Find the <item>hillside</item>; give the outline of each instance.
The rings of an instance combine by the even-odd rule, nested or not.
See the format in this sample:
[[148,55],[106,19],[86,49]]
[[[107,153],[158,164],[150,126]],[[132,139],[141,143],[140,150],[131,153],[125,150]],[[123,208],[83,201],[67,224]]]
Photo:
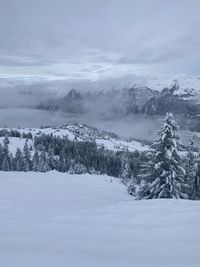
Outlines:
[[[20,133],[20,135],[31,133],[32,137],[39,136],[43,135],[43,134],[47,135],[51,135],[57,137],[66,138],[69,140],[74,141],[72,140],[83,141],[96,142],[99,147],[103,147],[109,150],[115,151],[128,149],[129,151],[133,151],[137,150],[140,151],[144,151],[148,149],[148,146],[143,143],[134,140],[122,138],[113,133],[99,130],[93,127],[88,126],[83,124],[75,123],[72,122],[62,126],[58,127],[31,128],[0,128],[0,132],[3,133],[4,129],[10,136],[11,131],[16,131]],[[18,137],[10,137],[10,147],[12,152],[14,153],[17,147],[23,148],[25,141],[25,139]],[[5,137],[0,137],[1,144],[4,138]],[[30,145],[32,144],[30,140]]]
[[53,267],[57,266],[62,267],[69,266],[80,267],[84,266],[91,267],[128,267],[132,266],[143,267],[199,267],[200,234],[199,230],[200,208],[200,202],[173,200],[162,200],[136,201],[126,193],[125,187],[113,178],[105,176],[75,175],[64,174],[53,172],[43,174],[39,173],[10,173],[0,172],[0,238],[0,251],[1,265],[5,267]]

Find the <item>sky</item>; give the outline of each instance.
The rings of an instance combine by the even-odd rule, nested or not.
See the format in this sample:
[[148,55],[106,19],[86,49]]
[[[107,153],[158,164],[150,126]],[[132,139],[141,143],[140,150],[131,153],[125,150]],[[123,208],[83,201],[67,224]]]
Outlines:
[[96,80],[110,77],[117,78],[131,74],[135,75],[158,74],[175,74],[180,73],[198,75],[200,67],[200,0],[86,0],[0,0],[0,77],[28,76],[67,79],[87,79]]

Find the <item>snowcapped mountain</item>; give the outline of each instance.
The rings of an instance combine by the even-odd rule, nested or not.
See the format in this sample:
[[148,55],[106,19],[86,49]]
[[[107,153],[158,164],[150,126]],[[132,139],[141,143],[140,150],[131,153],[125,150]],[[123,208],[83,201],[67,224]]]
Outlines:
[[[143,76],[129,75],[121,78],[92,81],[86,80],[68,80],[63,78],[62,80],[50,79],[46,79],[39,77],[3,77],[1,74],[0,79],[0,88],[3,99],[0,99],[0,105],[5,107],[5,103],[10,106],[12,105],[25,107],[29,106],[50,110],[61,110],[73,113],[92,112],[109,115],[110,113],[126,115],[126,114],[140,112],[147,101],[153,97],[158,96],[164,89],[176,87],[174,95],[181,97],[182,100],[192,100],[200,103],[200,76],[188,75],[176,75],[154,76],[150,75]],[[15,96],[15,103],[8,103],[14,93]]]
[[[136,150],[140,151],[144,151],[148,149],[148,145],[144,144],[144,142],[140,142],[135,140],[122,138],[113,133],[108,132],[99,130],[95,128],[87,126],[83,124],[75,123],[68,123],[68,124],[58,127],[33,128],[17,128],[13,129],[5,128],[0,128],[0,133],[2,133],[0,139],[0,143],[3,143],[4,136],[7,134],[9,136],[11,135],[13,137],[9,137],[10,142],[10,149],[13,154],[16,152],[17,147],[23,148],[26,139],[22,138],[24,135],[31,134],[32,137],[44,135],[49,135],[58,136],[62,138],[66,138],[71,141],[76,140],[81,142],[82,141],[96,142],[99,147],[103,147],[109,150],[116,151],[120,151],[128,149],[131,152]],[[10,133],[17,131],[21,136],[14,136]],[[31,147],[32,143],[29,139],[29,144]]]
[[200,76],[188,75],[177,75],[173,76],[165,75],[166,76],[149,77],[145,79],[143,83],[147,86],[154,89],[155,90],[159,91],[159,92],[163,90],[163,88],[170,88],[174,83],[178,83],[179,84],[179,88],[176,93],[182,95],[190,91],[196,94],[200,94]]
[[65,112],[76,113],[92,113],[102,115],[106,117],[111,116],[117,114],[126,115],[132,113],[138,113],[144,104],[150,99],[160,93],[147,87],[140,87],[134,86],[130,88],[126,88],[119,90],[109,90],[107,91],[103,90],[99,92],[93,92],[81,93],[73,89],[68,92],[68,94],[63,97],[55,99],[55,98],[51,99],[50,101],[46,101],[39,104],[38,108],[50,110],[61,110]]
[[183,115],[186,117],[197,117],[200,113],[200,102],[198,101],[200,96],[199,92],[194,90],[193,88],[184,89],[184,90],[180,89],[180,85],[176,79],[173,84],[169,88],[165,88],[161,91],[160,91],[158,95],[148,100],[142,108],[140,112],[145,113],[152,115],[158,115],[164,114],[167,112],[171,112],[175,114],[178,114]]
[[50,100],[39,104],[38,108],[50,110],[61,110],[65,112],[79,114],[86,113],[103,116],[105,118],[110,118],[114,116],[125,116],[131,114],[161,115],[163,115],[170,111],[176,115],[180,115],[186,118],[193,119],[198,119],[200,112],[200,90],[192,88],[190,83],[184,83],[189,86],[186,89],[179,84],[178,80],[174,80],[169,87],[165,87],[159,91],[154,89],[153,85],[151,84],[152,88],[136,84],[129,88],[125,88],[117,90],[103,90],[99,92],[82,93],[73,89],[67,93],[64,97],[54,98]]
[[[139,77],[135,76],[128,76],[123,79],[119,78],[111,81],[106,80],[94,82],[89,81],[85,82],[69,81],[65,80],[59,81],[46,81],[30,84],[18,84],[14,87],[5,88],[1,88],[0,108],[5,108],[9,107],[37,109],[37,112],[44,111],[62,111],[61,114],[70,113],[67,115],[77,117],[81,115],[95,119],[100,119],[105,121],[105,119],[113,120],[113,118],[123,118],[128,115],[137,114],[141,114],[145,116],[164,116],[166,112],[170,112],[184,120],[192,120],[187,123],[187,128],[184,123],[180,123],[183,128],[191,129],[194,131],[200,131],[199,125],[200,113],[200,76],[180,76],[162,76],[158,77],[148,76]],[[24,125],[19,121],[17,125]],[[47,122],[50,125],[55,123]],[[45,123],[38,123],[37,126]],[[9,126],[9,123],[4,123],[4,124]]]

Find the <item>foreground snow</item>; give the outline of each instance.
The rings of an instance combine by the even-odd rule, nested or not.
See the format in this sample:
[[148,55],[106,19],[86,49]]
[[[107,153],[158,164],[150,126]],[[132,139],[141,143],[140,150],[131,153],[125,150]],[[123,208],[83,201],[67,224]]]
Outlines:
[[106,176],[70,175],[53,172],[47,173],[11,173],[0,172],[0,265],[4,267],[101,267],[155,267],[159,266],[182,267],[189,267],[200,266],[200,233],[199,229],[200,213],[200,202],[173,200],[162,200],[134,201],[132,197],[126,194],[125,188],[115,179]]

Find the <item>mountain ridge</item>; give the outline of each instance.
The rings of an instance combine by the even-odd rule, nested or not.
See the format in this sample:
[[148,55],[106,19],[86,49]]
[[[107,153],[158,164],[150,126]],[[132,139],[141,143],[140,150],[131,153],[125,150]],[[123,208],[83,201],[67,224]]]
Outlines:
[[36,108],[51,110],[60,110],[71,113],[85,113],[90,112],[109,115],[115,115],[113,114],[123,115],[136,114],[140,113],[150,115],[163,115],[167,112],[172,112],[176,114],[180,114],[186,117],[197,117],[200,113],[200,102],[197,101],[200,99],[200,91],[190,88],[180,91],[178,80],[174,80],[170,87],[166,87],[159,91],[152,89],[147,86],[136,85],[136,84],[129,88],[118,89],[105,91],[82,93],[74,89],[70,90],[65,96],[52,99],[48,102],[39,104]]

